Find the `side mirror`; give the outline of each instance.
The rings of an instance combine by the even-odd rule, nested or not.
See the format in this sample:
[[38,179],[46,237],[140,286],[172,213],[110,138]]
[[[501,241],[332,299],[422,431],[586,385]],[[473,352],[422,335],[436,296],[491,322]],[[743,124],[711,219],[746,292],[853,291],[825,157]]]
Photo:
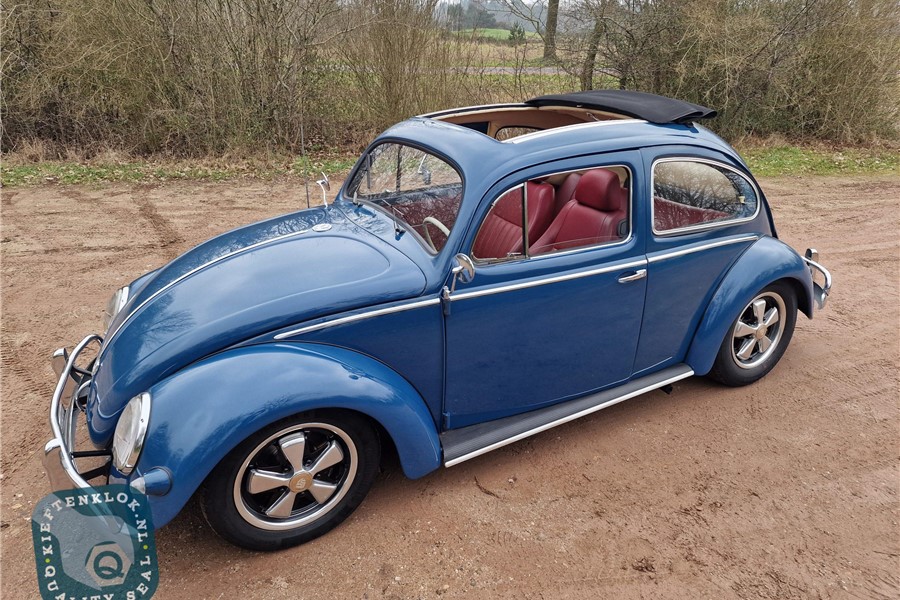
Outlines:
[[451,271],[453,278],[450,291],[454,292],[457,282],[468,283],[474,279],[475,273],[475,267],[472,259],[465,254],[459,253],[453,258],[454,266]]

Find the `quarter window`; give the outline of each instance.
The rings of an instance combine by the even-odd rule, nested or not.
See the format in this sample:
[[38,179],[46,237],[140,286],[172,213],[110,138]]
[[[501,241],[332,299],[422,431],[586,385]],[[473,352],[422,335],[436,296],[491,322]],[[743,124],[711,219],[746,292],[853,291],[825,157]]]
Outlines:
[[507,126],[498,130],[495,136],[496,140],[505,141],[523,135],[534,133],[541,130],[536,128],[531,127],[511,126]]
[[751,183],[740,174],[725,167],[691,160],[669,160],[655,163],[653,173],[654,200],[653,205],[653,228],[656,233],[667,233],[692,228],[750,218],[756,213],[758,201],[757,195]]

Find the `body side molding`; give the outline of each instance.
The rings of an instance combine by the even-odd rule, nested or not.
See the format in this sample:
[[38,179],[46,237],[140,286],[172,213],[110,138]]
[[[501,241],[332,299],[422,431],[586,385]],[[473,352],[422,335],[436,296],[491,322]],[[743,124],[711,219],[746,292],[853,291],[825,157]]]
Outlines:
[[649,391],[660,388],[693,375],[693,370],[685,364],[678,364],[619,386],[566,402],[522,414],[444,432],[440,437],[444,453],[444,466],[450,467],[530,436],[598,411]]

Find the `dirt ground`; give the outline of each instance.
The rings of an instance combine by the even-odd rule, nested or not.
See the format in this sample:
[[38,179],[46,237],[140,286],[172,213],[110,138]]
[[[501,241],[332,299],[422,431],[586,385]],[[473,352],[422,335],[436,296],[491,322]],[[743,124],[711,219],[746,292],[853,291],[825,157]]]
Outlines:
[[[715,598],[900,598],[900,409],[898,403],[900,348],[900,178],[806,178],[764,179],[781,237],[798,249],[816,245],[836,280],[829,306],[812,321],[801,318],[790,349],[778,367],[759,384],[731,390],[697,377],[677,384],[671,396],[658,391],[416,481],[405,480],[397,465],[388,465],[362,507],[336,531],[304,546],[274,554],[249,553],[220,541],[205,524],[195,502],[157,535],[161,574],[158,598]],[[220,184],[111,185],[100,188],[50,186],[2,191],[2,476],[0,492],[3,598],[38,598],[29,519],[34,503],[49,492],[40,461],[41,450],[49,435],[47,413],[52,387],[49,353],[100,328],[101,310],[113,289],[222,230],[300,207],[306,196],[293,182],[235,182]]]

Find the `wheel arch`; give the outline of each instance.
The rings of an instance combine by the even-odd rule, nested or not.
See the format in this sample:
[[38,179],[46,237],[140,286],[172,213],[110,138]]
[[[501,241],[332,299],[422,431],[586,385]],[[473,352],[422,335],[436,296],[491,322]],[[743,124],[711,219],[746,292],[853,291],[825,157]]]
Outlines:
[[777,239],[766,236],[751,245],[732,266],[717,288],[704,313],[687,353],[686,362],[697,375],[705,375],[711,370],[720,346],[731,325],[755,294],[767,286],[779,281],[787,282],[796,294],[798,309],[811,319],[813,314],[813,303],[812,278],[808,268],[799,255],[791,248]]
[[313,409],[347,410],[360,414],[377,426],[395,448],[404,472],[410,478],[421,477],[441,465],[441,449],[436,426],[422,398],[406,380],[380,362],[347,349],[316,344],[283,342],[245,347],[221,353],[193,365],[150,388],[152,402],[148,435],[136,469],[129,480],[155,467],[162,467],[171,473],[172,487],[166,495],[150,497],[155,526],[162,526],[177,514],[210,473],[235,447],[254,433],[282,419]]

